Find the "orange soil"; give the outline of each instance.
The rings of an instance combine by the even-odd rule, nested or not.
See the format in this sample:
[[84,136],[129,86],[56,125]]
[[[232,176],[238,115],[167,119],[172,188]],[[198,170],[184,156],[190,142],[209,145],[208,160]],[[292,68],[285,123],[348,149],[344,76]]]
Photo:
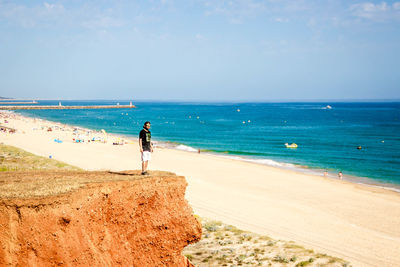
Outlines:
[[[186,266],[190,264],[181,253],[185,246],[198,241],[201,236],[201,225],[192,214],[192,210],[184,197],[187,184],[184,178],[168,173],[160,173],[141,179],[137,172],[128,172],[121,174],[105,172],[38,171],[34,172],[8,172],[0,173],[0,184],[12,181],[17,188],[19,183],[37,182],[29,191],[24,184],[20,189],[25,191],[25,197],[5,197],[0,195],[0,266],[52,266],[57,265],[80,266]],[[35,190],[39,187],[50,183],[62,176],[72,183],[76,180],[89,182],[62,193],[52,194],[51,190],[41,195],[35,194]],[[93,181],[97,177],[101,182]],[[40,180],[39,186],[35,177]],[[69,182],[65,182],[66,188]]]

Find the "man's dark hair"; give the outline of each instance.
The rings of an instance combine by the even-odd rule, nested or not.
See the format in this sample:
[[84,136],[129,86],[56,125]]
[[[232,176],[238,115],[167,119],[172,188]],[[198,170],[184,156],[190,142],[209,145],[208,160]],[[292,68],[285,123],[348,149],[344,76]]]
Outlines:
[[148,121],[146,121],[143,126],[144,127],[148,124],[152,124]]

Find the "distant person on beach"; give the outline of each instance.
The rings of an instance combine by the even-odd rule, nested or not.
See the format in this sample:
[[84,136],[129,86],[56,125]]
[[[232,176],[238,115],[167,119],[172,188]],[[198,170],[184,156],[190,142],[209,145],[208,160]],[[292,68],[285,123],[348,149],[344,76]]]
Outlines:
[[149,129],[150,129],[151,125],[149,121],[145,121],[143,128],[140,132],[139,135],[139,145],[141,154],[142,166],[142,175],[146,175],[148,174],[147,170],[148,164],[148,162],[151,158],[151,152],[153,152],[153,147],[151,141],[151,133]]
[[323,174],[325,178],[326,177],[328,176],[328,172],[325,170]]
[[341,181],[343,179],[343,175],[341,171],[338,173],[338,176]]

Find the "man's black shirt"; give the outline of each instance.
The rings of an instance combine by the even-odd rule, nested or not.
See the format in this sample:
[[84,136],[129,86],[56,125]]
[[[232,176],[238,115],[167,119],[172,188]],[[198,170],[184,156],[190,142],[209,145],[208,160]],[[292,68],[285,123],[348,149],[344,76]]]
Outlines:
[[151,141],[151,132],[143,129],[140,132],[139,137],[142,141],[142,147],[143,151],[151,151],[151,145],[150,147]]

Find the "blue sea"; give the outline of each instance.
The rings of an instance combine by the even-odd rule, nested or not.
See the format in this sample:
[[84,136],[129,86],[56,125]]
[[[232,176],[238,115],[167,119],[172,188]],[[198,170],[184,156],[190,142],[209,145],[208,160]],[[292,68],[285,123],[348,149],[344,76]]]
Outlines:
[[[318,103],[189,103],[133,102],[138,107],[134,109],[41,110],[21,110],[16,112],[25,115],[98,130],[104,129],[108,132],[137,138],[145,120],[151,121],[153,139],[166,146],[192,151],[199,149],[206,152],[284,168],[292,168],[321,174],[325,169],[335,178],[339,170],[343,172],[345,178],[352,177],[362,177],[373,183],[395,185],[400,186],[400,103],[378,103],[374,102],[362,103],[338,103],[332,102]],[[62,101],[62,105],[88,105],[129,104],[129,101]],[[39,101],[38,105],[58,104],[58,101]],[[286,143],[296,143],[299,148],[293,149],[284,147]],[[363,149],[356,149],[359,145]]]

